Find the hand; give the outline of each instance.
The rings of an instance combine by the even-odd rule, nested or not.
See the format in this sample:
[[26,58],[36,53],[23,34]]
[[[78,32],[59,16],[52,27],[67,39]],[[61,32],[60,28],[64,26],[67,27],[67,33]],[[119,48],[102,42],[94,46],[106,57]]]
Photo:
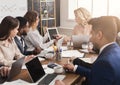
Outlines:
[[9,72],[10,72],[10,68],[5,66],[1,66],[3,67],[0,67],[0,73],[2,77],[4,77],[8,76]]
[[55,85],[65,85],[63,81],[59,80],[56,80],[55,83]]
[[62,38],[64,36],[60,35],[56,35],[56,39],[58,40]]
[[33,55],[36,55],[40,53],[42,49],[41,49],[37,47],[33,50]]
[[62,35],[58,35],[56,34],[52,36],[54,39],[58,40],[62,38]]
[[26,56],[24,61],[25,63],[29,61],[34,58],[34,55],[28,55],[30,56]]
[[68,63],[63,66],[64,68],[69,70],[72,71],[74,70],[74,65],[72,63]]

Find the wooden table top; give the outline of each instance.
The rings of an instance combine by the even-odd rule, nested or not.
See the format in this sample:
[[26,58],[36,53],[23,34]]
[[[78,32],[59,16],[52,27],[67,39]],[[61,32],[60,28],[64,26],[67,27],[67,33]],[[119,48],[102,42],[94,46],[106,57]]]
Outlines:
[[[73,85],[77,82],[81,80],[79,79],[83,78],[79,75],[74,73],[64,73],[65,76],[66,74],[66,76],[63,81],[65,84],[66,85]],[[29,75],[27,70],[26,69],[22,69],[20,74],[18,75],[14,78],[12,80],[20,79],[24,80],[28,82],[32,82]],[[68,62],[68,58],[62,58],[62,60],[60,61],[55,62],[57,61],[54,61],[54,62],[59,64],[62,65]],[[90,57],[97,56],[95,54],[86,54],[86,57]],[[47,63],[51,61],[50,60],[46,60],[41,62],[43,64],[49,64]]]

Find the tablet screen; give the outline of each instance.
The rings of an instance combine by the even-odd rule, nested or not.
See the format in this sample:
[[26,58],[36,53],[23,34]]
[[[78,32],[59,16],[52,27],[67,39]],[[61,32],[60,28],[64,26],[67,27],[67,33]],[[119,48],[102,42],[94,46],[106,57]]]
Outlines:
[[48,35],[50,40],[54,39],[54,35],[57,35],[58,34],[58,30],[55,28],[50,28],[46,29],[48,30]]

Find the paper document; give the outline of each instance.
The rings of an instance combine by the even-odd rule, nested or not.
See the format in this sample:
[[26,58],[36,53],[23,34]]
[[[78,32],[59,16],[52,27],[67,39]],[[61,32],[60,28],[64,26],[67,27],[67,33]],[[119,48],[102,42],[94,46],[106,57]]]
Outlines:
[[25,65],[23,65],[21,69],[27,69]]
[[46,59],[39,57],[38,56],[39,61],[44,61]]
[[44,55],[48,53],[48,51],[44,50],[43,50],[37,55],[35,56],[46,56]]
[[80,49],[80,51],[85,53],[89,53],[89,50],[87,49]]
[[79,58],[82,60],[88,63],[92,63],[91,64],[98,58],[96,57],[92,57],[88,58]]
[[54,73],[54,69],[47,67],[47,65],[42,65],[43,68],[46,74],[50,74]]
[[62,57],[84,57],[84,53],[82,53],[77,50],[65,50],[67,51],[62,51]]
[[50,51],[54,51],[53,46],[51,46],[45,49],[44,50],[48,52]]

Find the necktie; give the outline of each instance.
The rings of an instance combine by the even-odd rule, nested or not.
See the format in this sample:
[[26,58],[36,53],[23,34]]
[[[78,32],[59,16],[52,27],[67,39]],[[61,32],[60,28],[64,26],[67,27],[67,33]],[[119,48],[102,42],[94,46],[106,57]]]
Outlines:
[[22,36],[21,39],[20,38],[22,46],[22,47],[24,51],[25,44],[24,46],[24,38]]
[[24,42],[23,38],[21,36],[21,40],[20,38],[21,42],[21,43],[23,47],[23,42]]

